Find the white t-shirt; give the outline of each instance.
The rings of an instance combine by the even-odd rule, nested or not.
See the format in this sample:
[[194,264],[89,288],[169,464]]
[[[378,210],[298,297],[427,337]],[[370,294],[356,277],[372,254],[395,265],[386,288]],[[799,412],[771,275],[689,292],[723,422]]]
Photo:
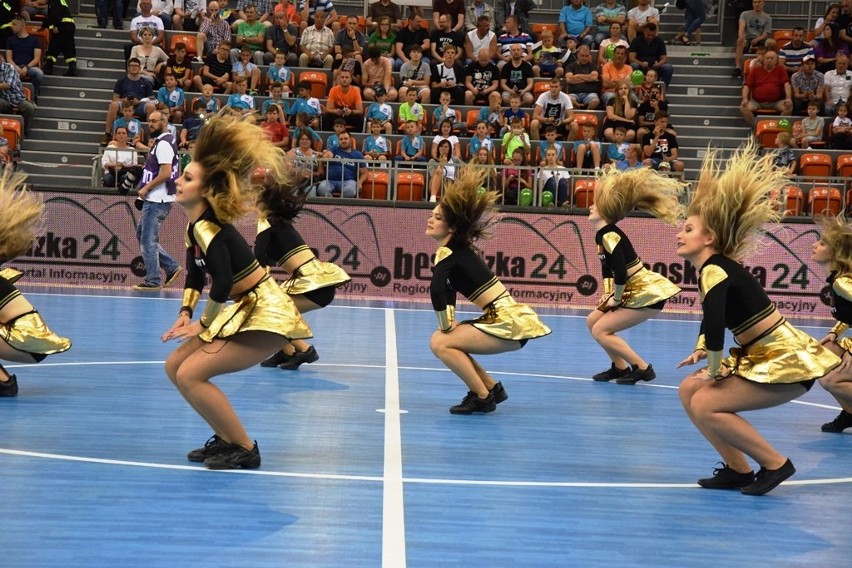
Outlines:
[[[153,188],[149,191],[145,198],[147,201],[162,202],[173,202],[175,199],[175,195],[169,195],[165,180]],[[156,144],[155,155],[157,159],[157,163],[161,165],[166,164],[172,165],[175,154],[173,147],[169,144],[164,142]]]
[[570,174],[569,170],[563,167],[548,167],[544,166],[539,169],[538,177],[542,187],[549,180],[555,178],[557,182],[561,179],[570,179]]
[[458,137],[454,135],[447,137],[446,138],[439,134],[433,138],[433,144],[436,148],[439,143],[444,140],[448,140],[451,144],[451,155],[459,141]]
[[845,101],[849,100],[850,90],[852,86],[852,71],[847,70],[845,75],[838,75],[836,69],[832,69],[824,74],[824,85],[826,89],[828,100],[835,103],[841,99]]
[[549,118],[554,118],[559,120],[563,119],[565,115],[565,111],[573,109],[573,105],[569,96],[561,91],[556,99],[552,99],[549,91],[540,95],[535,104],[535,106],[542,108],[542,117]]
[[658,22],[660,17],[659,12],[656,8],[650,6],[645,10],[641,10],[638,6],[629,10],[627,14],[628,20],[636,20],[640,25],[644,25],[649,17],[655,18]]
[[151,28],[154,33],[154,39],[156,40],[159,31],[164,30],[163,21],[157,16],[153,15],[146,17],[140,15],[132,19],[130,26],[130,30],[136,30],[137,36],[141,38],[141,31],[145,28]]
[[496,34],[492,31],[489,30],[484,39],[478,38],[477,30],[473,29],[467,35],[467,36],[471,43],[472,49],[472,53],[466,55],[469,59],[476,60],[479,52],[483,49],[489,50],[491,42],[496,38]]
[[111,163],[120,163],[126,166],[132,166],[137,164],[137,154],[136,150],[129,146],[125,148],[120,148],[113,146],[108,146],[104,151],[101,162],[104,169]]

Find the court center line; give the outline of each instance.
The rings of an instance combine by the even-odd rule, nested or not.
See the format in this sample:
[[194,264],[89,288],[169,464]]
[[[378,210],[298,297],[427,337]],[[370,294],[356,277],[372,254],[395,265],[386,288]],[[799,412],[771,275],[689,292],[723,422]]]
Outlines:
[[382,537],[382,568],[406,568],[406,555],[404,497],[402,471],[402,449],[399,395],[399,379],[396,332],[394,310],[387,307],[385,311],[385,343],[386,363],[385,367],[384,452],[383,518]]

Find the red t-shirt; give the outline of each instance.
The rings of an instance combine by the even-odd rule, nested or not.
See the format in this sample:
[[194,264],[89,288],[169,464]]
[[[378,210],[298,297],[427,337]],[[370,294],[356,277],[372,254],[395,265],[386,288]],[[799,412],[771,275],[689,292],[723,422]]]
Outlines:
[[789,82],[788,74],[785,68],[780,65],[776,65],[772,71],[768,71],[762,66],[753,67],[749,72],[746,80],[746,84],[750,89],[750,94],[751,98],[760,103],[765,103],[779,101],[785,99],[785,94],[784,85]]
[[278,122],[271,122],[263,121],[260,125],[263,131],[272,143],[278,143],[289,137],[289,131],[285,124]]

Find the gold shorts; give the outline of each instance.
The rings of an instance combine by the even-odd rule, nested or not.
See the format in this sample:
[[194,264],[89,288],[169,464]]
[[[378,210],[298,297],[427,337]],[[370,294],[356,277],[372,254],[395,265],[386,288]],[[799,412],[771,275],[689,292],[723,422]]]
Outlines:
[[516,302],[512,297],[507,294],[500,297],[486,307],[483,315],[475,319],[462,322],[471,325],[488,334],[502,339],[520,341],[537,338],[550,334],[551,330],[541,321],[536,313],[528,305]]
[[629,278],[626,284],[622,299],[622,307],[633,309],[648,307],[671,298],[681,292],[680,288],[661,275],[643,267]]
[[0,324],[0,338],[16,350],[33,354],[48,355],[59,353],[66,351],[71,348],[71,340],[58,336],[48,328],[40,314],[34,311],[16,318],[8,324]]
[[289,279],[281,283],[282,290],[289,295],[299,295],[329,287],[337,287],[351,281],[351,277],[341,268],[335,264],[319,260],[315,258],[301,265]]
[[841,363],[840,359],[810,336],[785,321],[776,329],[748,345],[730,349],[730,355],[721,363],[731,369],[733,373],[743,378],[757,383],[776,384],[796,383],[822,378]]
[[282,336],[288,339],[306,339],[312,337],[312,332],[289,296],[282,291],[272,278],[266,278],[252,289],[242,295],[231,304],[227,305],[206,330],[200,334],[199,338],[208,343],[218,338],[227,338],[242,332],[253,331],[268,331]]

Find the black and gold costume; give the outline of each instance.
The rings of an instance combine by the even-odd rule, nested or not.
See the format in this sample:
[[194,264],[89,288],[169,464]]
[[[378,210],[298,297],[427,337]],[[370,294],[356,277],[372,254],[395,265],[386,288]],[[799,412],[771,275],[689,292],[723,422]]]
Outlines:
[[[435,264],[430,290],[433,307],[436,312],[441,331],[450,331],[454,319],[456,292],[460,293],[473,302],[494,286],[503,286],[487,267],[481,258],[468,246],[451,242],[445,247],[441,247],[436,251]],[[536,313],[527,304],[517,303],[507,292],[505,292],[484,308],[484,314],[475,320],[463,321],[490,335],[503,339],[519,341],[523,344],[528,340],[547,335],[552,331],[541,322]]]
[[846,337],[841,337],[849,328],[852,323],[852,276],[847,274],[839,275],[833,271],[827,281],[830,286],[831,310],[833,317],[838,321],[829,332],[835,334],[837,343],[846,351],[852,352],[852,338]]
[[[36,361],[41,361],[48,355],[59,353],[66,351],[71,348],[71,341],[66,338],[60,337],[49,329],[41,316],[35,309],[26,313],[18,315],[9,321],[0,323],[0,339],[16,350],[31,354]],[[15,299],[22,296],[19,290],[8,280],[0,275],[0,311]],[[6,269],[4,273],[11,274]]]
[[281,283],[281,289],[290,296],[303,295],[309,300],[320,307],[325,307],[333,301],[336,288],[350,281],[349,275],[340,267],[332,263],[320,261],[315,256],[297,266],[291,266],[291,261],[297,254],[311,250],[290,221],[277,222],[273,225],[263,218],[258,220],[258,233],[255,245],[255,253],[258,260],[263,266],[277,265],[291,274],[290,278]]
[[[708,259],[700,271],[699,288],[704,316],[696,349],[706,349],[710,375],[718,378],[721,364],[727,366],[733,374],[757,383],[801,383],[809,389],[815,380],[825,375],[840,364],[840,359],[808,335],[791,325],[779,314],[762,287],[740,263],[717,253]],[[730,356],[722,361],[725,329],[730,329],[736,337],[767,318],[777,323],[746,345],[730,349]]]
[[208,208],[197,221],[189,224],[186,235],[187,255],[187,275],[182,310],[192,314],[205,284],[205,273],[210,274],[212,282],[206,308],[200,323],[207,328],[199,337],[204,341],[209,342],[216,338],[226,338],[243,331],[269,331],[291,339],[302,339],[311,337],[311,332],[289,296],[283,293],[271,278],[265,278],[252,289],[234,298],[234,304],[224,307],[233,286],[259,268],[259,264],[245,240],[232,225],[219,223],[212,209]]
[[[629,239],[615,224],[608,224],[596,233],[595,240],[602,267],[604,288],[600,306],[604,305],[611,295],[623,307],[632,309],[647,308],[662,310],[667,300],[682,291],[678,287],[666,278],[654,272],[644,268]],[[628,278],[630,271],[638,266],[642,267]]]

